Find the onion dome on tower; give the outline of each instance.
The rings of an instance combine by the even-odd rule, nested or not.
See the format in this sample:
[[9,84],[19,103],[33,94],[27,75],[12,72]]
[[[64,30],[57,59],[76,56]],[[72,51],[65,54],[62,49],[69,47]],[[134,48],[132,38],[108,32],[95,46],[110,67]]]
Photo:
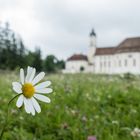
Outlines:
[[95,29],[92,29],[90,35],[91,36],[95,36],[96,38],[96,34],[94,30]]

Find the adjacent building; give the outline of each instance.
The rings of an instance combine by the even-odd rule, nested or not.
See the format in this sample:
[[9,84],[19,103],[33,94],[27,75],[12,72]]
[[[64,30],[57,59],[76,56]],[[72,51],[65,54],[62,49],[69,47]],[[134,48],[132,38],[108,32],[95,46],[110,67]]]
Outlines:
[[118,45],[113,47],[108,47],[100,48],[96,46],[96,34],[93,29],[90,34],[90,43],[87,55],[79,54],[75,54],[68,58],[66,62],[66,67],[64,71],[62,72],[67,73],[76,73],[83,72],[87,73],[106,74],[116,74],[127,73],[140,74],[140,37],[136,37],[128,38],[123,41]]

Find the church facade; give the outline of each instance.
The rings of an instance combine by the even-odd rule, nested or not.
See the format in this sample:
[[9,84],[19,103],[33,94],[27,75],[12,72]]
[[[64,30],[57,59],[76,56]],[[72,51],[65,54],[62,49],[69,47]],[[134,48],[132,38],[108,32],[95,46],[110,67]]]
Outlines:
[[120,74],[125,73],[140,74],[140,37],[128,38],[123,41],[118,45],[114,47],[108,47],[100,48],[96,46],[96,35],[93,29],[90,34],[90,43],[87,55],[79,54],[75,54],[68,58],[65,64],[65,70],[62,72],[67,73],[77,73],[82,72],[86,73],[105,74]]

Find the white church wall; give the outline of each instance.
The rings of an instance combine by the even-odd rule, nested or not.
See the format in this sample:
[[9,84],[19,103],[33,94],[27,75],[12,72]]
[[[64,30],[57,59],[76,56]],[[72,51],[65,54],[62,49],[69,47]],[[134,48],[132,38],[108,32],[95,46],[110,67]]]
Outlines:
[[113,59],[112,61],[113,57],[112,55],[96,55],[98,56],[94,56],[93,60],[94,59],[95,67],[94,71],[95,70],[94,72],[96,73],[103,74],[112,74],[112,70],[113,72],[112,68],[113,62],[112,63]]
[[101,57],[99,56],[97,56],[93,58],[94,60],[94,73],[101,73]]
[[92,64],[93,64],[93,58],[95,54],[96,50],[96,48],[94,47],[90,47],[87,55],[89,63]]
[[64,72],[73,73],[79,73],[81,67],[84,67],[84,71],[82,72],[89,72],[97,74],[118,74],[127,73],[140,74],[140,52],[130,52],[126,53],[122,53],[111,55],[97,55],[93,57],[93,65],[89,65],[87,61],[80,60],[78,61],[67,61],[66,64],[66,71]]
[[127,73],[129,72],[135,74],[140,74],[140,54],[139,52],[136,52],[132,53],[123,53],[111,55],[98,55],[93,57],[95,66],[94,69],[94,73],[103,74],[116,74]]
[[129,72],[135,74],[140,74],[140,53],[138,52],[131,52],[133,53],[129,52],[131,53],[125,53],[115,54],[114,56],[115,60],[115,64],[116,64],[114,69],[114,73],[125,73]]
[[82,72],[80,70],[82,66],[84,68],[83,72],[87,72],[88,70],[88,62],[83,60],[77,60],[75,61],[67,61],[66,64],[66,69],[65,73],[77,73]]

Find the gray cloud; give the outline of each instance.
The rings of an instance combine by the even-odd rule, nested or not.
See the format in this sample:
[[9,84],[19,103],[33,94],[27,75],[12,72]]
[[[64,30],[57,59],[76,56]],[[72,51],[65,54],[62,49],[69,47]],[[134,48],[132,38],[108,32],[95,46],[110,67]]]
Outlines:
[[[11,2],[10,4],[6,3],[13,13],[14,12],[14,8],[18,10],[22,9],[21,13],[24,18],[19,18],[18,14],[16,17],[12,16],[11,19],[14,17],[15,20],[10,20],[11,24],[13,24],[13,28],[19,32],[23,37],[27,46],[31,49],[36,45],[41,45],[43,52],[43,57],[47,54],[54,54],[60,58],[66,58],[70,55],[74,53],[82,53],[80,52],[86,53],[88,48],[89,38],[89,32],[93,26],[97,34],[97,46],[114,46],[118,44],[127,37],[134,36],[140,36],[140,32],[139,28],[140,22],[139,15],[140,17],[140,11],[139,4],[140,6],[140,1],[136,0],[123,0],[125,1],[119,0],[115,1],[109,0],[101,0],[103,1],[95,0],[58,0],[50,0],[52,1],[46,0],[47,1],[31,0],[30,2],[26,0],[24,3],[20,3],[14,0],[14,6]],[[7,8],[2,8],[1,12],[5,13],[7,10]],[[3,0],[3,4],[1,1],[0,5],[5,4]],[[24,9],[27,9],[24,13]],[[22,20],[27,20],[26,22]],[[28,33],[24,31],[28,31]]]

